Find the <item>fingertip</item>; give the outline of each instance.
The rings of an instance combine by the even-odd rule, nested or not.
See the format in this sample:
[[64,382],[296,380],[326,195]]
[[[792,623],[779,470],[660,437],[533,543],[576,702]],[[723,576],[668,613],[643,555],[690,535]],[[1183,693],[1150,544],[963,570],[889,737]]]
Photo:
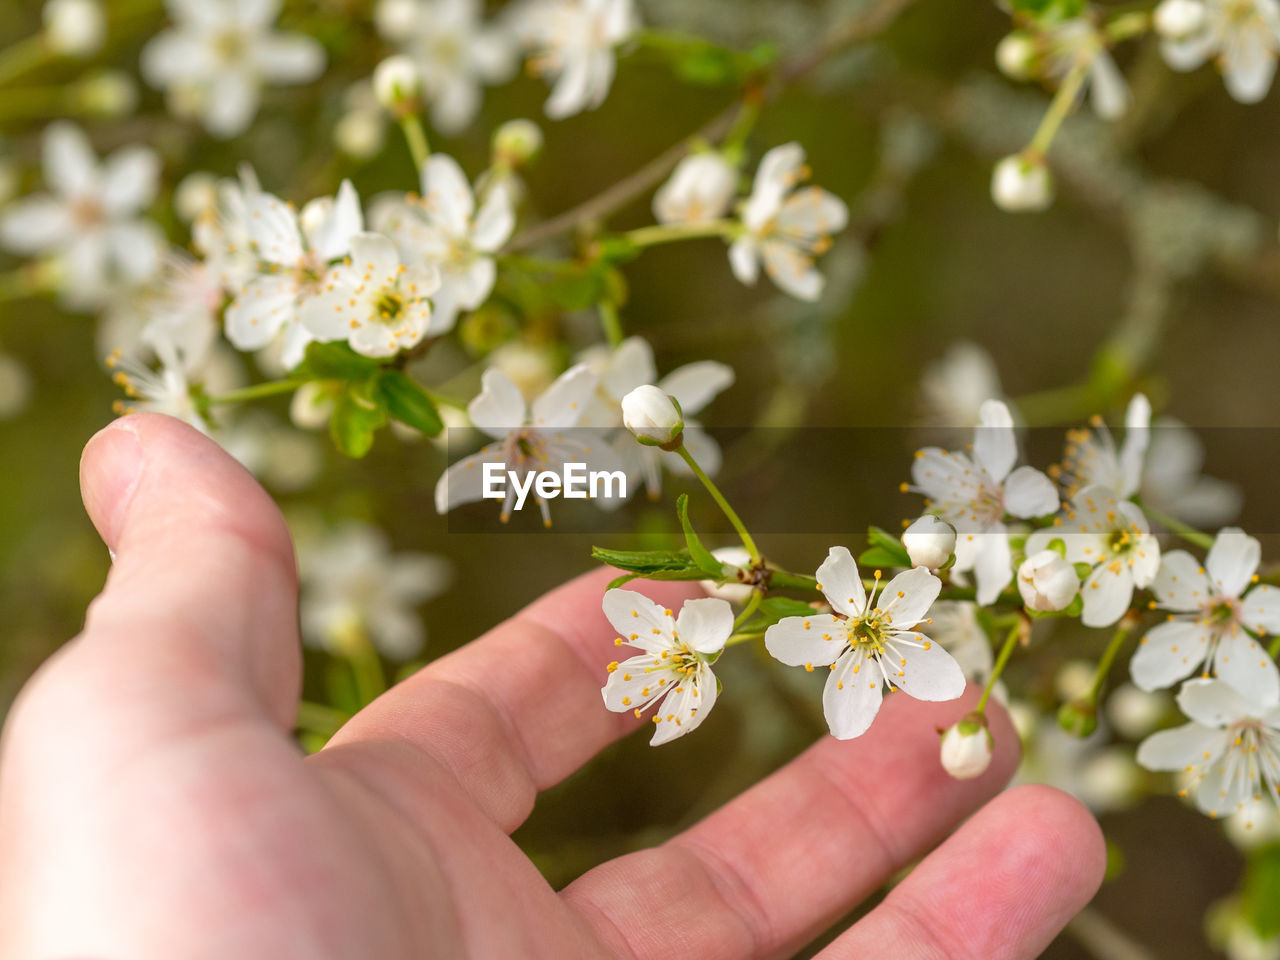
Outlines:
[[115,421],[97,432],[86,444],[80,462],[80,486],[86,511],[108,548],[114,550],[123,524],[124,518],[142,473],[143,456],[134,415]]
[[1059,789],[1043,784],[1025,784],[1009,790],[990,805],[1000,804],[1011,808],[1001,813],[1025,828],[1009,834],[1018,857],[1028,863],[1028,869],[1058,887],[1064,900],[1074,904],[1072,914],[1089,901],[1100,887],[1105,876],[1107,855],[1105,837],[1095,817],[1078,799]]

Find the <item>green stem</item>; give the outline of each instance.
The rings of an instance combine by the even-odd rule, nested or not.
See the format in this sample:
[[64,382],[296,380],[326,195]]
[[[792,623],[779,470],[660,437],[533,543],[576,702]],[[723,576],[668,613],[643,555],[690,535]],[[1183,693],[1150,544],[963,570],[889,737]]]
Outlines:
[[206,401],[211,405],[218,405],[247,402],[296,391],[308,381],[287,379],[278,381],[271,381],[209,397]]
[[718,488],[697,463],[682,443],[676,451],[685,461],[693,472],[710,494],[737,532],[743,545],[747,550],[753,565],[760,562],[762,556],[754,540],[737,514],[729,504]]
[[1020,619],[1009,631],[974,711],[979,714],[985,714],[985,708],[995,684],[998,682],[1024,629],[1024,622]]
[[757,589],[752,592],[751,597],[743,610],[736,619],[733,626],[735,632],[750,619],[758,607],[763,597],[763,591]]
[[1121,647],[1132,633],[1134,628],[1130,623],[1122,620],[1122,625],[1116,630],[1098,662],[1093,682],[1085,700],[1095,705],[1108,676],[1112,665]]
[[6,84],[23,75],[36,69],[52,59],[52,55],[45,43],[43,34],[35,34],[10,45],[0,53],[0,84]]
[[429,144],[420,118],[416,113],[404,116],[400,118],[399,124],[403,132],[417,170],[421,172],[423,166],[430,155]]
[[607,340],[610,346],[615,349],[621,345],[624,335],[619,314],[616,305],[607,301],[601,301],[598,307],[601,323]]
[[386,676],[378,653],[363,628],[356,628],[344,637],[340,645],[340,650],[352,668],[357,696],[361,704],[369,705],[387,690]]
[[750,631],[746,632],[736,632],[729,637],[725,644],[725,648],[743,643],[751,642],[759,640],[764,635],[762,631]]
[[744,100],[735,117],[733,123],[721,146],[721,151],[731,163],[737,164],[741,160],[745,144],[759,117],[761,104],[757,98],[749,98]]
[[1089,69],[1089,60],[1083,59],[1073,65],[1062,82],[1048,110],[1042,120],[1025,152],[1038,159],[1046,155],[1059,128],[1074,105],[1080,92]]
[[1144,504],[1139,504],[1146,517],[1164,527],[1170,532],[1191,543],[1206,549],[1212,548],[1214,541],[1214,537],[1174,518],[1152,509]]
[[769,574],[769,588],[805,590],[817,590],[817,585],[816,577],[793,573],[784,570],[770,569]]
[[295,728],[328,737],[333,736],[350,718],[346,713],[326,705],[306,701],[302,701],[299,705]]
[[656,225],[640,228],[626,232],[623,236],[635,247],[642,248],[689,239],[718,236],[729,238],[740,229],[737,223],[727,220],[716,220],[702,223]]

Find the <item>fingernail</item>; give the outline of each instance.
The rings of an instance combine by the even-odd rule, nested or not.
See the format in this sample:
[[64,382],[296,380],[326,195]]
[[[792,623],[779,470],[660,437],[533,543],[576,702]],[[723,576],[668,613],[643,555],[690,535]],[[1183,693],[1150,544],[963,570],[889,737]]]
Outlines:
[[142,472],[143,459],[140,441],[129,419],[121,419],[103,429],[89,441],[82,456],[80,469],[82,494],[87,511],[111,553],[113,560],[128,509]]

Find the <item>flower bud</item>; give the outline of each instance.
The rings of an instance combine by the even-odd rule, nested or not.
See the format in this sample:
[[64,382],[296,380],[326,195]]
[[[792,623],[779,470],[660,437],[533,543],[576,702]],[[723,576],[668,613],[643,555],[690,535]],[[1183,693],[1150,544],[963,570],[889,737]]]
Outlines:
[[1153,17],[1153,24],[1157,32],[1167,38],[1176,40],[1185,38],[1201,29],[1206,22],[1206,12],[1204,4],[1198,0],[1164,0],[1156,7]]
[[1097,712],[1095,703],[1083,699],[1063,704],[1057,715],[1059,726],[1068,733],[1083,739],[1093,734],[1097,728]]
[[1023,81],[1031,79],[1035,71],[1035,63],[1038,53],[1034,38],[1027,33],[1016,31],[1007,35],[998,43],[995,53],[996,62],[999,70],[1012,80]]
[[954,552],[956,543],[956,532],[953,526],[940,518],[931,514],[926,514],[915,521],[902,534],[901,541],[912,563],[916,566],[923,566],[931,570],[935,570],[946,565]]
[[989,766],[992,756],[993,740],[986,726],[985,715],[971,713],[948,729],[941,738],[941,761],[944,768],[954,779],[972,779],[981,775]]
[[689,155],[682,159],[669,178],[655,194],[652,207],[656,218],[661,223],[700,223],[715,220],[727,212],[738,189],[738,171],[720,152],[706,151]]
[[[699,585],[709,597],[722,599],[734,604],[743,604],[749,599],[754,590],[753,585],[729,580],[722,584],[715,580],[702,580]],[[740,546],[728,546],[713,550],[712,555],[728,567],[743,568],[750,566],[750,556],[748,551]],[[724,570],[728,576],[732,571]]]
[[419,23],[419,4],[414,0],[378,0],[375,6],[373,19],[377,31],[384,39],[394,42],[400,42],[406,40],[413,34]]
[[543,144],[543,135],[541,129],[532,121],[525,119],[515,119],[503,123],[494,133],[492,147],[495,161],[514,168],[527,164],[541,151]]
[[56,54],[72,57],[88,57],[101,50],[106,38],[106,22],[103,10],[98,0],[47,0],[43,9],[44,35],[49,48]]
[[994,169],[991,184],[991,195],[996,205],[1007,212],[1032,212],[1046,209],[1053,200],[1053,187],[1052,176],[1042,160],[1033,160],[1019,154],[1006,157],[998,162]]
[[684,427],[683,416],[677,401],[656,386],[645,385],[636,388],[626,395],[621,402],[624,424],[640,443],[652,446],[660,446],[673,443],[680,438]]
[[340,118],[334,128],[334,142],[343,153],[356,159],[370,159],[382,150],[385,140],[385,120],[380,111],[369,109],[350,110]]
[[401,115],[415,111],[422,88],[422,76],[417,66],[408,56],[396,55],[383,60],[374,71],[373,80],[374,93],[379,103],[393,114]]
[[1060,611],[1069,606],[1079,591],[1079,580],[1073,565],[1055,551],[1046,549],[1027,558],[1018,569],[1017,584],[1027,609],[1035,611]]

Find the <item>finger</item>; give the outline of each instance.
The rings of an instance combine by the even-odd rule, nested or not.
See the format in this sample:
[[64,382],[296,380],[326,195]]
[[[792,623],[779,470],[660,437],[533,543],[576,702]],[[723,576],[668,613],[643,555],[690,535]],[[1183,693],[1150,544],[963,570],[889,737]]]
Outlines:
[[[938,728],[949,726],[972,707],[978,691],[970,689],[960,701],[924,704],[900,693],[889,696],[869,732],[851,742],[824,738],[798,758],[667,844],[612,860],[580,877],[562,893],[620,953],[641,960],[670,956],[672,943],[680,944],[679,956],[692,958],[743,958],[788,955],[827,927],[937,841],[961,819],[1001,788],[1017,764],[1018,740],[1002,710],[991,710],[995,752],[991,766],[979,779],[955,781],[940,767]],[[867,956],[899,956],[892,952]]]
[[105,589],[90,608],[85,630],[50,666],[56,676],[87,675],[122,699],[152,699],[176,724],[197,711],[264,713],[284,728],[293,724],[299,687],[299,655],[296,627],[296,578],[291,540],[278,509],[252,477],[214,442],[173,417],[144,414],[120,419],[97,434],[86,447],[81,464],[82,495],[91,518],[115,558]]
[[[441,768],[458,780],[487,814],[505,830],[513,830],[528,816],[537,793],[561,781],[606,746],[642,724],[634,716],[606,711],[601,694],[609,662],[617,658],[616,633],[602,614],[601,599],[616,570],[598,570],[581,576],[548,594],[478,640],[441,659],[394,688],[351,721],[330,744],[328,762],[340,762],[350,750],[366,776],[395,776],[397,790],[406,787],[401,772],[405,764]],[[635,585],[654,600],[674,608],[700,591],[688,583],[645,582]],[[378,763],[367,764],[369,753],[377,754]]]
[[1045,786],[1026,786],[1007,792],[987,805],[951,838],[928,857],[869,914],[819,955],[820,960],[859,960],[866,957],[892,956],[904,960],[1028,960],[1038,957],[1071,918],[1088,903],[1100,885],[1105,868],[1105,847],[1097,823],[1080,803],[1060,791]]

